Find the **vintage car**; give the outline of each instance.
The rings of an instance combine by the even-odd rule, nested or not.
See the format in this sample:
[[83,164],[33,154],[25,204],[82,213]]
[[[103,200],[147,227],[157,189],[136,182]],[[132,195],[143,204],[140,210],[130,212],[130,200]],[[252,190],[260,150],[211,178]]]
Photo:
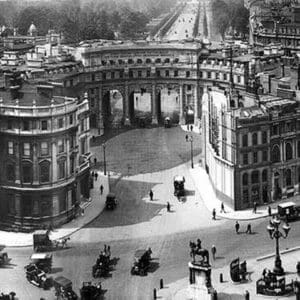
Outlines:
[[97,259],[95,264],[92,268],[92,275],[94,278],[103,276],[107,276],[110,270],[110,255],[107,254],[103,252],[104,253],[101,253]]
[[299,218],[300,216],[300,205],[295,205],[297,204],[291,201],[289,202],[282,203],[277,206],[279,219],[280,218],[283,219],[288,222],[291,221],[293,221]]
[[35,265],[34,264],[30,264],[26,266],[25,267],[26,277],[29,282],[34,285],[41,288],[45,289],[45,290],[50,288],[52,286],[52,282],[51,278],[47,278],[45,272],[40,269]]
[[36,265],[39,269],[43,270],[46,273],[51,273],[52,263],[52,254],[48,253],[35,253],[31,255],[30,260],[31,258],[31,263]]
[[90,282],[83,282],[80,292],[81,300],[91,300],[95,299],[95,300],[99,298],[103,292],[101,285],[101,282],[100,282],[96,285],[95,285]]
[[115,209],[117,205],[116,195],[115,194],[110,192],[110,194],[109,192],[106,198],[106,209]]
[[72,282],[68,279],[62,276],[60,276],[54,279],[53,283],[55,290],[56,299],[59,300],[77,300],[78,298],[77,294],[73,291],[72,286]]
[[53,244],[49,237],[49,231],[47,230],[38,230],[33,233],[33,248],[35,252],[39,252],[48,251],[52,250],[53,246]]
[[140,276],[146,275],[150,265],[152,251],[150,247],[148,250],[142,249],[138,250],[135,252],[133,264],[131,270],[131,274],[134,275],[142,275]]
[[175,176],[173,180],[174,188],[174,194],[177,198],[178,197],[184,196],[184,188],[185,178],[182,176],[176,175],[178,176]]
[[8,259],[8,255],[7,252],[2,252],[2,250],[6,247],[1,245],[0,246],[0,267],[9,264],[9,263],[11,259],[9,257]]

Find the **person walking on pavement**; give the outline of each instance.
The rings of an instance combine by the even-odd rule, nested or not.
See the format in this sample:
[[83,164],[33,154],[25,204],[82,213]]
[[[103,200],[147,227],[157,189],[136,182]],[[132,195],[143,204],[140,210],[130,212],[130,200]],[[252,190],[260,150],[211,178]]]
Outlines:
[[151,201],[153,201],[153,193],[152,189],[150,189],[149,196]]
[[170,212],[170,204],[171,203],[167,202],[167,211]]
[[94,160],[94,164],[96,167],[97,162],[97,158],[95,156]]
[[239,225],[238,221],[236,221],[235,226],[236,233],[239,234],[240,224]]
[[215,245],[214,246],[213,244],[211,250],[214,261],[216,258],[216,250],[217,252]]
[[104,188],[102,184],[100,186],[100,190],[101,196],[103,193]]
[[188,135],[185,136],[186,142],[188,142]]
[[97,171],[96,173],[95,171],[94,178],[95,176],[95,181],[97,181],[98,175]]
[[251,225],[250,222],[247,226],[246,234],[251,234],[252,233],[251,226]]
[[255,201],[253,204],[253,213],[256,214],[257,208],[257,204]]
[[216,212],[215,207],[212,212],[212,219],[215,220],[216,220]]
[[190,130],[193,131],[193,125],[190,125]]
[[268,215],[271,216],[272,214],[272,210],[270,206],[268,206]]
[[223,213],[222,212],[226,213],[225,210],[224,204],[225,203],[221,202],[221,211],[219,212]]

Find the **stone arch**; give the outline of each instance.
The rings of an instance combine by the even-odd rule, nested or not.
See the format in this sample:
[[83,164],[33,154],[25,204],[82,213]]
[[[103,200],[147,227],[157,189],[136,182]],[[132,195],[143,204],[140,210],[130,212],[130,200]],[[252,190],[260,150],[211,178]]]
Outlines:
[[287,187],[291,186],[292,184],[292,173],[291,169],[287,168],[289,169],[286,169],[285,174],[285,181],[287,182],[285,182]]
[[46,183],[52,181],[50,180],[51,176],[51,162],[49,160],[45,159],[39,162],[39,181],[42,183]]
[[292,146],[290,142],[287,142],[285,146],[285,156],[286,160],[291,160],[293,157],[293,150]]

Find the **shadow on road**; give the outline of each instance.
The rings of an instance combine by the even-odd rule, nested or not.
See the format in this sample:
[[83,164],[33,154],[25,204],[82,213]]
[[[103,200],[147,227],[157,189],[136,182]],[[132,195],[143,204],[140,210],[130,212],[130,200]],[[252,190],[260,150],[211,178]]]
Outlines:
[[51,269],[51,274],[53,274],[58,273],[63,271],[63,268],[59,267],[55,267]]
[[149,192],[157,183],[134,181],[128,180],[123,177],[120,181],[119,177],[116,184],[112,183],[112,192],[115,193],[118,201],[118,205],[115,210],[110,211],[104,210],[96,219],[86,226],[86,228],[102,228],[118,226],[123,226],[147,222],[159,214],[162,209],[165,209],[166,205],[160,204],[154,201],[145,201],[144,198],[149,198]]

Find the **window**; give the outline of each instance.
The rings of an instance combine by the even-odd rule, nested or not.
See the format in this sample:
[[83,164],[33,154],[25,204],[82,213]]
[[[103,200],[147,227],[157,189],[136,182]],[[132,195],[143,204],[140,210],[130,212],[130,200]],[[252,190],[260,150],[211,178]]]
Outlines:
[[59,211],[61,212],[65,211],[67,206],[66,205],[66,195],[63,191],[63,193],[60,193],[58,199],[59,197]]
[[58,128],[62,128],[63,126],[63,118],[59,118],[58,121]]
[[69,124],[72,125],[73,123],[73,117],[72,113],[69,117]]
[[30,143],[23,143],[23,155],[28,156],[30,156]]
[[40,147],[41,151],[41,155],[48,155],[49,153],[49,151],[48,142],[41,142]]
[[86,140],[87,139],[83,138],[81,140],[81,154],[85,154],[86,152],[85,146],[86,144]]
[[32,181],[33,173],[32,164],[28,163],[24,163],[22,166],[22,179],[23,183],[31,183]]
[[15,165],[13,164],[8,164],[6,167],[6,176],[8,181],[15,181]]
[[58,160],[58,179],[62,179],[65,178],[65,162],[64,160],[60,160],[59,162]]
[[73,136],[70,136],[70,149],[73,149],[75,146],[75,138],[77,137]]
[[242,143],[243,147],[247,147],[248,145],[248,135],[246,134],[244,135],[243,135],[242,139]]
[[132,78],[133,78],[133,71],[131,69],[129,72],[129,77]]
[[91,79],[93,81],[95,81],[95,74],[92,74]]
[[292,145],[290,143],[286,143],[286,160],[291,160],[293,158],[293,154]]
[[8,154],[13,155],[14,153],[14,143],[12,141],[8,141]]
[[267,143],[267,133],[268,132],[264,131],[262,133],[262,143],[265,144]]
[[8,130],[13,129],[13,121],[10,119],[8,119],[7,125],[7,129],[10,129]]
[[113,72],[111,72],[111,79],[114,79],[115,77],[115,73]]
[[262,159],[263,161],[267,161],[268,159],[268,154],[267,150],[264,150],[262,153]]
[[241,81],[241,76],[237,76],[237,82],[240,83]]
[[292,180],[291,169],[287,169],[285,173],[287,174],[285,174],[286,180],[286,185],[287,187],[292,185]]
[[45,161],[41,163],[40,164],[40,182],[42,183],[49,182],[50,180],[50,162],[46,161]]
[[167,77],[169,77],[169,70],[166,70],[165,75]]
[[106,78],[106,73],[103,72],[102,75],[103,80],[107,79]]
[[273,135],[278,135],[278,125],[273,125],[272,130]]
[[158,70],[157,69],[156,74],[159,78],[161,74],[160,75],[160,70]]
[[203,72],[201,71],[199,71],[199,77],[202,78],[203,78]]
[[251,183],[254,184],[260,183],[259,182],[259,171],[253,171],[251,174]]
[[93,98],[89,99],[91,100],[91,107],[94,107],[95,105],[95,99]]
[[248,190],[243,190],[243,202],[245,203],[249,203],[249,195]]
[[262,175],[262,182],[267,182],[268,177],[267,179],[268,176],[268,172],[265,168],[265,170],[263,170]]
[[64,142],[61,138],[59,141],[58,139],[58,153],[60,153],[64,152]]
[[252,145],[257,145],[257,133],[253,133],[252,136]]
[[174,77],[178,77],[178,70],[175,70],[174,73]]
[[51,197],[48,195],[42,195],[40,201],[40,211],[39,215],[42,216],[51,216],[52,214],[52,204]]
[[155,61],[155,63],[161,63],[161,59],[159,58],[158,57]]
[[150,58],[147,58],[146,61],[147,64],[150,64],[152,62]]
[[273,149],[272,150],[272,162],[279,162],[280,160],[280,150],[278,145],[274,145]]
[[210,79],[211,77],[211,72],[207,72],[207,78]]
[[23,194],[22,197],[22,204],[23,212],[23,216],[31,216],[32,212],[32,209],[33,203],[31,195],[25,194]]
[[128,59],[128,64],[133,64],[133,60],[132,59]]
[[186,76],[187,78],[190,77],[190,71],[186,71]]
[[142,77],[142,71],[138,71],[138,77]]
[[248,154],[246,153],[247,154],[243,154],[243,164],[246,165],[248,164]]
[[94,89],[92,89],[94,88],[90,89],[90,94],[92,94],[93,96],[94,92]]
[[82,133],[85,129],[85,121],[84,123],[85,119],[83,119],[85,118],[81,119],[80,124],[81,122],[81,131]]
[[257,152],[253,152],[253,163],[257,163],[258,161],[258,153]]
[[42,120],[41,122],[41,126],[42,130],[47,130],[48,128],[47,120]]
[[242,179],[242,184],[245,185],[243,186],[248,185],[248,174],[246,173],[244,173]]
[[150,77],[151,73],[150,74],[150,70],[147,70],[147,77]]
[[24,120],[23,123],[23,130],[25,131],[29,131],[29,121],[28,120]]
[[220,75],[217,71],[215,74],[215,79],[218,80],[220,79]]
[[224,72],[223,77],[224,81],[227,81],[227,74],[225,73]]
[[75,160],[73,155],[71,156],[70,157],[70,173],[73,174],[75,170]]

